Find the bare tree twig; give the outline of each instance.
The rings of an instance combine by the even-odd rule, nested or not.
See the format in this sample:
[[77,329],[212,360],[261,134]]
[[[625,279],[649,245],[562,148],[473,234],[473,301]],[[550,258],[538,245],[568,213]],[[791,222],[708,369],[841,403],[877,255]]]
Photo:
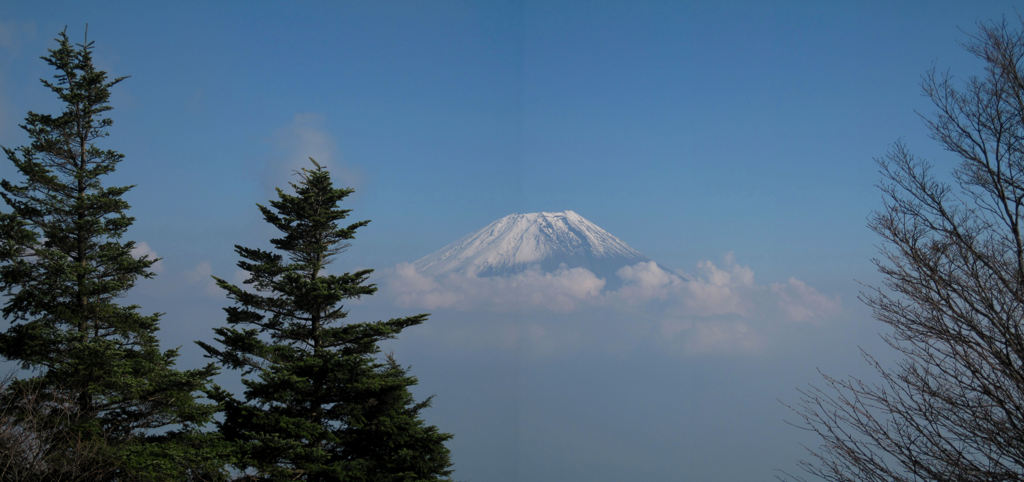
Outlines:
[[[935,116],[924,119],[934,139],[960,160],[948,183],[933,177],[930,164],[914,156],[904,144],[898,143],[879,161],[885,207],[874,214],[868,226],[886,241],[874,262],[885,282],[860,296],[877,319],[892,328],[885,340],[902,358],[895,367],[883,365],[866,353],[865,358],[880,376],[874,385],[856,378],[836,378],[823,374],[824,385],[805,388],[793,408],[800,418],[799,426],[816,433],[821,442],[800,465],[811,476],[833,481],[903,481],[936,480],[965,481],[1024,480],[1024,254],[1024,76],[1024,34],[1003,22],[983,24],[965,47],[986,64],[985,71],[958,86],[948,74],[927,73],[922,89],[936,106]],[[786,473],[785,478],[803,479]]]

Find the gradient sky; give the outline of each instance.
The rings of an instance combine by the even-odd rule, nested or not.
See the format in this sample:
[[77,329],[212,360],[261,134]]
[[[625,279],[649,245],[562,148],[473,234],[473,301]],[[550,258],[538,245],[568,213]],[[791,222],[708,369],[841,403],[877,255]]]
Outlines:
[[[58,104],[37,79],[53,75],[40,59],[61,29],[81,40],[87,23],[99,68],[130,78],[114,88],[110,146],[127,156],[110,182],[137,185],[127,196],[137,221],[130,234],[162,258],[158,279],[142,282],[131,297],[148,311],[165,311],[163,337],[168,346],[182,345],[183,366],[202,363],[191,342],[221,323],[224,298],[209,286],[208,274],[234,274],[232,244],[262,245],[271,233],[255,211],[311,155],[329,166],[338,182],[358,189],[346,204],[358,219],[372,219],[338,265],[381,268],[381,287],[386,274],[508,213],[573,209],[663,265],[698,273],[707,262],[750,270],[760,293],[794,278],[837,304],[819,323],[773,328],[766,349],[751,353],[642,355],[588,346],[556,355],[558,349],[487,351],[479,337],[480,326],[511,326],[528,316],[452,306],[435,311],[430,325],[398,342],[426,394],[438,394],[428,418],[457,436],[452,443],[459,480],[765,480],[777,468],[791,468],[805,439],[782,421],[798,387],[816,380],[816,368],[855,374],[858,344],[877,348],[880,327],[857,302],[858,281],[877,282],[870,260],[878,240],[864,225],[880,201],[874,159],[899,138],[946,173],[954,161],[929,139],[918,115],[932,112],[918,84],[932,66],[963,79],[981,67],[961,46],[978,21],[1018,18],[1012,1],[700,2],[42,2],[0,2],[0,146],[27,142],[18,125],[27,111],[52,112]],[[530,313],[533,319],[577,327],[598,308],[586,307],[571,313]],[[396,303],[383,292],[366,313],[398,314],[423,307]],[[456,343],[437,334],[446,324],[465,336]],[[17,178],[11,165],[3,161],[0,177]]]

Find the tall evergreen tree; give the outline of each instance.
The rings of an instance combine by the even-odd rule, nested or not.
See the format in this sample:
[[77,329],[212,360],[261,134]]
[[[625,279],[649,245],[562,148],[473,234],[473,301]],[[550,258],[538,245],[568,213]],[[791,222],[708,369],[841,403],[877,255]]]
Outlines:
[[431,399],[416,404],[408,389],[417,382],[389,356],[381,358],[378,342],[392,338],[405,328],[424,322],[426,315],[359,323],[342,323],[347,314],[342,303],[377,291],[367,280],[372,270],[328,275],[324,269],[368,221],[339,226],[351,211],[337,206],[353,190],[334,188],[328,171],[314,161],[314,168],[301,170],[299,184],[291,183],[294,195],[278,190],[278,199],[270,201],[270,207],[258,205],[264,219],[283,234],[270,242],[277,251],[234,246],[241,259],[237,265],[248,273],[248,290],[219,278],[214,279],[235,305],[225,308],[228,325],[215,330],[221,348],[199,343],[220,364],[243,372],[244,401],[221,391],[219,398],[226,408],[220,432],[238,448],[238,469],[262,479],[382,481],[443,480],[451,473],[449,452],[443,443],[452,436],[424,423],[418,415]]
[[63,103],[63,111],[55,115],[29,112],[22,127],[32,141],[26,146],[2,149],[24,179],[19,183],[5,179],[0,184],[0,195],[11,211],[0,214],[0,292],[5,293],[2,315],[11,325],[0,336],[0,356],[19,362],[31,374],[4,390],[5,407],[16,407],[28,392],[32,400],[54,410],[26,407],[6,413],[45,418],[48,431],[63,430],[67,437],[100,448],[95,457],[85,461],[62,443],[46,448],[39,479],[95,478],[126,480],[176,480],[220,473],[215,460],[207,455],[195,428],[211,419],[215,405],[199,403],[193,395],[206,387],[214,368],[184,371],[174,369],[177,350],[161,351],[157,336],[159,314],[141,315],[138,306],[117,303],[139,278],[150,278],[156,258],[133,256],[134,242],[122,240],[133,221],[123,196],[132,186],[107,187],[100,182],[124,159],[122,153],[96,145],[109,133],[110,89],[126,77],[111,78],[92,64],[93,43],[71,44],[65,30],[56,37],[57,47],[41,58],[57,71],[52,80],[41,80]]

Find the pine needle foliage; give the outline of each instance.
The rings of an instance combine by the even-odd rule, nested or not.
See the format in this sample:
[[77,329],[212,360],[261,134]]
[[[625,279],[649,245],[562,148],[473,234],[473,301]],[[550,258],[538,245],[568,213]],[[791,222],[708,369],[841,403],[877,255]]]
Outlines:
[[226,407],[220,429],[225,440],[234,444],[237,454],[236,469],[256,479],[380,481],[444,480],[451,473],[449,452],[443,443],[452,436],[424,423],[418,414],[430,401],[415,402],[408,388],[418,382],[389,355],[382,357],[378,342],[395,337],[404,329],[424,322],[426,314],[375,322],[343,323],[347,315],[343,302],[375,293],[375,285],[366,283],[372,269],[340,274],[328,274],[325,269],[368,220],[341,226],[351,211],[337,206],[353,190],[334,187],[328,171],[311,159],[314,167],[300,170],[298,183],[290,183],[294,193],[277,190],[278,198],[258,207],[265,220],[283,234],[270,240],[274,250],[234,246],[241,259],[236,265],[248,274],[243,287],[213,277],[234,304],[226,309],[227,325],[214,330],[220,348],[199,341],[211,357],[227,368],[240,371],[245,389],[243,401],[222,390],[217,398]]
[[[0,336],[0,356],[20,363],[28,377],[11,382],[1,395],[10,422],[32,413],[32,423],[98,449],[87,461],[61,444],[43,447],[37,480],[79,480],[65,472],[88,474],[83,480],[178,480],[214,477],[220,472],[196,429],[212,417],[215,405],[201,403],[193,396],[205,387],[215,368],[181,371],[174,369],[177,350],[161,351],[157,337],[159,314],[142,315],[138,306],[117,303],[139,278],[152,278],[153,257],[132,255],[136,243],[122,239],[133,222],[123,196],[132,186],[104,186],[102,181],[125,158],[120,152],[97,145],[108,135],[110,90],[126,77],[111,78],[92,63],[93,43],[72,44],[65,31],[56,36],[57,45],[42,59],[57,71],[52,79],[41,81],[62,103],[63,111],[54,115],[29,112],[21,127],[32,141],[26,146],[2,149],[24,181],[0,180],[0,195],[10,211],[0,213],[0,293],[5,294],[2,315],[10,324]],[[34,406],[19,406],[23,393],[33,393]],[[0,453],[17,453],[9,447],[0,447]]]

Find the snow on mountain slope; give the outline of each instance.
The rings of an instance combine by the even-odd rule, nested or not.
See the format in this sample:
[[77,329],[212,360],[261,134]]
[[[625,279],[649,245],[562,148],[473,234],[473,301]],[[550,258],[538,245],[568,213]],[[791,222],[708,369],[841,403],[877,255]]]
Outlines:
[[603,229],[571,210],[560,212],[544,212],[509,215],[495,221],[482,229],[416,261],[414,265],[419,272],[431,275],[454,273],[473,276],[498,276],[520,272],[532,266],[539,266],[542,271],[554,271],[564,264],[568,268],[583,267],[606,279],[613,278],[618,268],[649,260],[643,255]]

